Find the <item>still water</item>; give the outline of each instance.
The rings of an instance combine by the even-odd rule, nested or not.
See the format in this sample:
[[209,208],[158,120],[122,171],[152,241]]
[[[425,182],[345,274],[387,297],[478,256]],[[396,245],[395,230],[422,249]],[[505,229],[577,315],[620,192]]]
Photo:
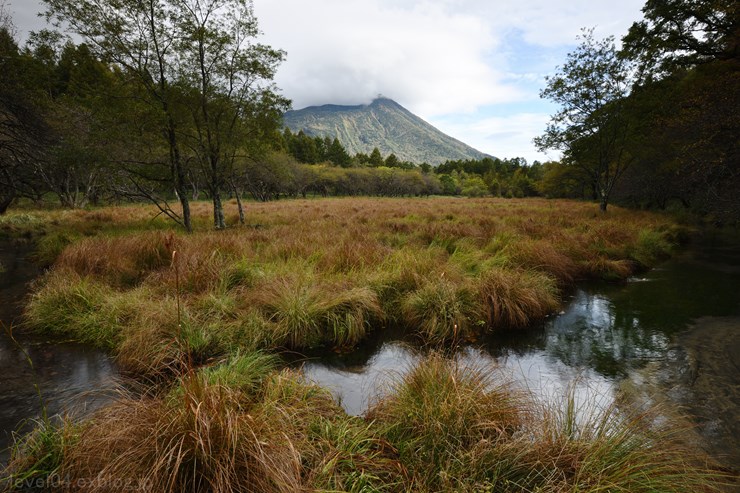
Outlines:
[[[491,336],[479,343],[461,348],[456,357],[465,364],[498,366],[516,383],[544,399],[561,401],[569,389],[574,389],[576,399],[598,406],[609,405],[619,389],[632,388],[632,394],[644,400],[681,408],[696,425],[704,448],[731,469],[740,465],[740,248],[727,246],[704,239],[704,243],[649,272],[617,284],[595,283],[581,286],[569,295],[562,312],[530,330]],[[360,414],[420,357],[423,351],[393,335],[388,335],[351,354],[322,356],[310,359],[303,364],[308,378],[330,389],[349,413]]]
[[[0,240],[0,319],[2,326],[0,333],[0,470],[9,458],[8,446],[12,443],[12,432],[28,429],[28,419],[39,418],[42,413],[42,400],[49,416],[68,413],[79,415],[94,409],[107,401],[106,394],[115,387],[116,370],[110,358],[100,351],[79,344],[59,342],[52,343],[40,338],[19,334],[20,330],[18,326],[23,299],[27,292],[29,282],[39,275],[38,269],[29,258],[30,246]],[[11,326],[20,348],[9,337],[7,331]],[[29,364],[25,352],[30,358],[34,368]],[[41,400],[36,389],[38,384]]]

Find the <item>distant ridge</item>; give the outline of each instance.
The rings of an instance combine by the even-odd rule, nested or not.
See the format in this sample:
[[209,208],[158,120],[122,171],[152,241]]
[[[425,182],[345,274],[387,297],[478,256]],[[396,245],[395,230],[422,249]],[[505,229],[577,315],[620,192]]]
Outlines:
[[284,125],[295,133],[303,130],[308,136],[337,137],[350,154],[362,153],[370,154],[376,146],[384,157],[394,153],[400,160],[418,163],[426,162],[435,166],[448,160],[473,159],[482,159],[487,155],[440,131],[391,99],[380,97],[368,105],[343,106],[330,104],[319,106],[313,106],[294,111],[288,111],[284,116]]

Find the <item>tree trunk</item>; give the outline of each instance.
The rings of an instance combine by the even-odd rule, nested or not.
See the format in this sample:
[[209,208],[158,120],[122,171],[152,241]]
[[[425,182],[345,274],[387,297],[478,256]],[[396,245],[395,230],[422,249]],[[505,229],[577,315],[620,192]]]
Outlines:
[[239,220],[240,224],[245,224],[245,216],[242,202],[240,192],[237,188],[233,183],[231,185],[234,196],[236,199],[238,208]]
[[[168,125],[168,141],[170,149],[170,160],[172,177],[175,185],[175,190],[182,208],[182,224],[187,232],[192,232],[190,205],[187,194],[188,193],[187,186],[186,173],[182,165],[177,139],[174,120],[170,114]],[[167,106],[164,111],[168,111]]]
[[212,200],[213,205],[214,225],[215,229],[220,230],[226,228],[224,213],[219,189],[214,189],[212,195],[213,195]]
[[602,213],[606,213],[607,209],[608,201],[608,196],[604,195],[602,195],[600,201],[600,210]]

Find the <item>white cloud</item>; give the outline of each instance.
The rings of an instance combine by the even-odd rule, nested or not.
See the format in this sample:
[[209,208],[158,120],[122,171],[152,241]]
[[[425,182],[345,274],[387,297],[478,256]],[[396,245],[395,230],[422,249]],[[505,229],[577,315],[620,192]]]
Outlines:
[[525,41],[531,44],[546,47],[561,45],[571,45],[582,27],[596,27],[596,35],[603,36],[613,34],[618,36],[625,33],[630,24],[640,17],[640,10],[645,0],[499,0],[495,1],[485,0],[462,0],[457,2],[458,7],[485,19],[497,31],[508,31],[513,29],[521,32]]
[[26,39],[29,31],[42,29],[47,25],[43,18],[38,17],[38,13],[45,10],[41,0],[5,0],[5,2],[0,0],[0,5],[4,4],[5,11],[10,13],[14,25],[17,30],[20,39]]
[[443,2],[410,2],[390,5],[379,0],[359,1],[322,0],[317,2],[306,2],[302,0],[257,0],[255,8],[267,42],[288,51],[288,60],[280,70],[277,82],[297,108],[312,104],[335,103],[367,103],[379,93],[396,100],[421,116],[471,111],[481,105],[493,104],[521,97],[520,91],[504,82],[502,73],[488,63],[498,42],[483,19],[464,13],[449,12]]
[[[643,0],[313,0],[254,0],[255,12],[265,34],[262,41],[288,52],[288,57],[281,67],[276,81],[286,97],[293,100],[295,108],[318,104],[359,104],[368,102],[379,94],[393,99],[457,138],[483,151],[506,157],[523,156],[530,160],[547,158],[535,151],[530,139],[543,131],[549,109],[544,103],[541,109],[502,109],[501,103],[536,102],[546,74],[564,61],[582,27],[596,27],[596,36],[623,35],[631,23],[639,19]],[[38,29],[44,25],[34,14],[43,9],[41,0],[8,0],[21,36],[30,29]]]
[[442,119],[434,122],[435,126],[445,132],[483,152],[502,158],[524,157],[530,163],[536,160],[543,161],[560,159],[556,152],[542,153],[535,149],[531,139],[542,133],[550,117],[548,113],[526,113],[522,112],[506,116],[481,118],[472,120]]

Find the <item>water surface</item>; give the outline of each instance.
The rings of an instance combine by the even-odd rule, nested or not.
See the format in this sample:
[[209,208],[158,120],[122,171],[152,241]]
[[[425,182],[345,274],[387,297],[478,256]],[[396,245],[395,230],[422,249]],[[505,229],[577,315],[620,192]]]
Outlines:
[[[20,319],[22,302],[28,291],[28,284],[41,273],[29,258],[31,250],[29,245],[0,239],[0,320],[4,328],[0,333],[0,470],[9,457],[8,449],[14,432],[27,430],[31,424],[27,420],[41,417],[44,406],[48,415],[67,414],[80,415],[98,407],[108,400],[107,394],[115,387],[116,370],[110,358],[101,351],[81,344],[62,342],[53,342],[23,334]],[[7,331],[11,326],[19,346],[9,338]],[[33,366],[28,362],[29,356]]]

